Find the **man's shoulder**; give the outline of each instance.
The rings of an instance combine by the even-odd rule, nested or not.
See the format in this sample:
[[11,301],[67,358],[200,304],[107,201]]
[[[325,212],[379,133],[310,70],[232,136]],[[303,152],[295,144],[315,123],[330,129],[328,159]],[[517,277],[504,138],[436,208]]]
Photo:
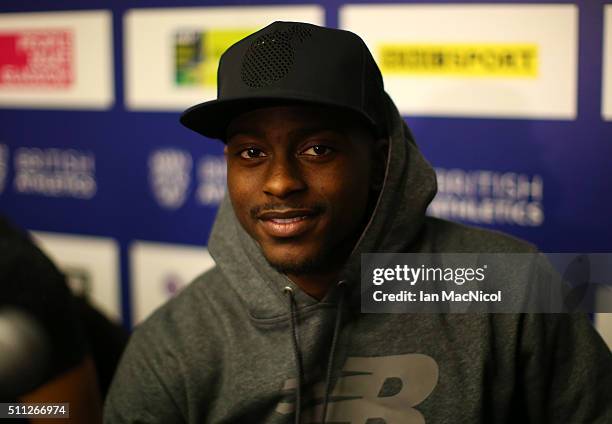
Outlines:
[[143,333],[157,338],[165,334],[170,336],[174,339],[179,332],[187,334],[191,331],[197,330],[201,332],[207,323],[211,322],[210,317],[216,314],[217,307],[212,299],[213,293],[224,292],[218,288],[223,284],[224,277],[216,266],[197,277],[175,296],[156,309],[150,316],[137,326],[136,332]]
[[532,244],[526,241],[505,233],[494,230],[474,227],[433,217],[426,217],[422,239],[423,244],[433,251],[442,253],[446,252],[451,253],[534,253],[539,250]]
[[218,269],[214,268],[199,276],[179,293],[156,310],[146,319],[135,327],[114,378],[105,406],[105,422],[183,422],[188,410],[188,391],[195,383],[208,388],[216,372],[215,366],[222,360],[222,334],[216,315],[219,311],[212,298],[218,298],[209,291],[222,292],[224,280]]

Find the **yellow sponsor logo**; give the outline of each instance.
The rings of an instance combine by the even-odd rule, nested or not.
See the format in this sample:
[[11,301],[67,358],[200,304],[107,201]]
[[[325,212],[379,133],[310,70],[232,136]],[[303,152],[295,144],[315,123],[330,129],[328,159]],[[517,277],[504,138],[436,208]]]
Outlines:
[[175,39],[176,70],[175,75],[176,84],[180,86],[203,86],[212,88],[216,86],[217,70],[220,58],[223,52],[236,42],[253,33],[257,29],[211,29],[203,31],[191,30],[177,32]]
[[480,44],[411,44],[385,43],[378,46],[377,52],[379,65],[383,74],[395,75],[465,77],[537,78],[539,69],[539,52],[537,44],[502,44],[498,43]]

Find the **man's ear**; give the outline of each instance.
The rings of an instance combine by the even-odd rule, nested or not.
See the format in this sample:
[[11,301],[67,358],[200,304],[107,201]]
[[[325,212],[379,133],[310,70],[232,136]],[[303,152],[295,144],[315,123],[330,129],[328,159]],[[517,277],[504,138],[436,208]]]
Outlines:
[[227,145],[225,145],[223,149],[224,156],[227,157],[228,151]]
[[374,145],[372,151],[373,156],[372,169],[371,188],[378,192],[382,189],[385,177],[389,143],[387,138],[380,138],[374,141]]

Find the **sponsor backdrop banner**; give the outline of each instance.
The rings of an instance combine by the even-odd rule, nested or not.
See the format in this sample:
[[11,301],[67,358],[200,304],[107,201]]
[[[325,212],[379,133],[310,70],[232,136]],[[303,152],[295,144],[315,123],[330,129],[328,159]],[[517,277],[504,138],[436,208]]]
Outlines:
[[41,108],[60,108],[64,109],[77,108],[108,109],[114,101],[113,85],[112,42],[112,16],[109,10],[95,10],[48,13],[4,13],[0,15],[0,105],[8,107]]
[[[217,63],[221,52],[231,43],[275,20],[299,20],[354,30],[363,37],[383,71],[385,83],[438,175],[439,193],[428,211],[432,215],[507,232],[529,240],[545,252],[612,252],[612,167],[612,5],[603,0],[567,1],[410,1],[300,2],[296,1],[227,2],[204,0],[92,1],[85,3],[74,0],[5,0],[0,7],[0,212],[19,225],[38,232],[46,250],[66,269],[75,290],[85,290],[110,317],[120,317],[127,326],[142,319],[212,263],[205,247],[217,206],[225,191],[225,167],[221,143],[202,138],[179,125],[179,112],[188,106],[214,98]],[[610,335],[610,317],[599,317],[595,321]]]
[[171,244],[155,243],[140,241],[136,241],[130,245],[130,261],[132,288],[133,314],[133,323],[137,324],[145,318],[157,307],[183,288],[204,271],[214,267],[214,262],[207,249],[202,247],[188,246],[179,246]]
[[129,110],[184,110],[187,106],[216,98],[216,78],[218,62],[222,53],[235,42],[276,20],[300,21],[323,25],[324,21],[324,11],[319,5],[291,6],[276,5],[272,6],[255,6],[163,9],[130,9],[123,18],[125,39],[125,103]]
[[86,298],[108,317],[118,320],[121,316],[119,289],[119,251],[117,243],[114,239],[86,236],[80,236],[36,231],[32,233],[34,239],[40,247],[67,276],[69,286],[77,294]]
[[[364,40],[372,52],[384,75],[387,90],[396,103],[400,112],[406,115],[457,116],[478,117],[484,116],[535,119],[575,119],[576,112],[577,38],[578,8],[574,5],[428,5],[394,4],[378,5],[364,4],[342,6],[339,16],[341,27],[363,35]],[[372,22],[385,22],[374,26]]]

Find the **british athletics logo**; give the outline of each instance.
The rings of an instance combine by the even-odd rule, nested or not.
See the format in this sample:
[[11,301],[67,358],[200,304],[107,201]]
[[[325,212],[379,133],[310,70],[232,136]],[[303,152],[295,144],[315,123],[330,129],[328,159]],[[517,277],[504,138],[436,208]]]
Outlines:
[[179,209],[187,199],[191,182],[191,176],[193,165],[193,160],[190,153],[180,149],[168,148],[156,150],[150,154],[148,161],[149,173],[149,181],[152,192],[156,200],[161,207],[171,210]]
[[11,32],[0,32],[0,87],[34,87],[66,88],[74,83],[74,62],[73,35],[70,30],[27,30]]

